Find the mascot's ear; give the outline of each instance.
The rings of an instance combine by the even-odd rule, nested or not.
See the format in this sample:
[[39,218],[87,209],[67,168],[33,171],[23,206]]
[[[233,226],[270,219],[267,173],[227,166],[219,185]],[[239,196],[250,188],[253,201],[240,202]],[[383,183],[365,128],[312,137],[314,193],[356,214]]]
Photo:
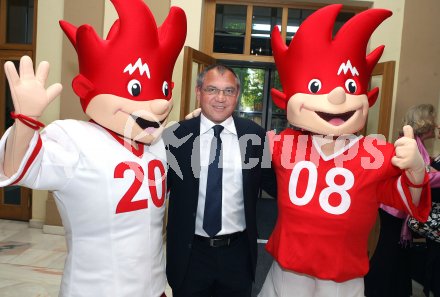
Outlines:
[[278,90],[273,88],[272,90],[271,88],[271,93],[273,102],[280,108],[284,110],[288,109],[287,108],[287,102],[286,95],[282,92]]
[[76,76],[72,82],[72,87],[75,93],[81,98],[89,98],[91,93],[95,90],[94,84],[84,76],[80,74]]
[[368,92],[367,96],[368,96],[369,107],[372,107],[375,103],[378,97],[379,89],[380,88],[376,87],[375,88]]

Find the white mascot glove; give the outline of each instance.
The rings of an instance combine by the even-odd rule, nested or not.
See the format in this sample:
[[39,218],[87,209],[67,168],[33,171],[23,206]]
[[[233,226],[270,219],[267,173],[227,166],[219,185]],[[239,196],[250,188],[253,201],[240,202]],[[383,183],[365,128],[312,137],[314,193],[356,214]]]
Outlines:
[[19,76],[13,63],[9,61],[4,64],[5,73],[9,83],[12,98],[16,114],[22,114],[29,117],[38,118],[49,104],[60,94],[62,87],[58,82],[45,89],[45,84],[49,70],[49,63],[44,61],[40,63],[35,75],[31,58],[27,56],[23,56],[20,61]]
[[425,163],[418,149],[417,143],[414,137],[413,127],[407,125],[403,127],[403,137],[399,138],[395,143],[395,156],[391,159],[392,164],[401,169],[406,171],[407,176],[412,183],[417,184],[422,184],[425,172]]

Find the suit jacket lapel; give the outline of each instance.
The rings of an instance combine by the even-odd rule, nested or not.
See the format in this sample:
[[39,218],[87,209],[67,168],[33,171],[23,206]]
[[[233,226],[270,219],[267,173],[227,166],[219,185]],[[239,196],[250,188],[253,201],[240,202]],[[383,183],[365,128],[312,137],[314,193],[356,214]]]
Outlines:
[[[240,151],[242,160],[241,160],[243,165],[244,163],[243,157],[246,157],[247,147],[247,145],[244,145],[240,143],[240,138],[244,135],[245,135],[248,130],[249,122],[245,121],[240,118],[233,116],[235,117],[233,117],[237,132],[237,136],[240,144]],[[252,182],[249,175],[250,170],[242,169],[243,190],[244,204],[245,208],[248,203],[247,201],[248,195],[248,191],[246,187],[246,185],[248,185]]]
[[196,197],[198,198],[200,170],[200,116],[190,120],[182,122],[182,128],[186,130],[183,132],[187,135],[192,134],[188,140],[185,144],[184,156],[182,156],[182,159],[188,158],[189,162],[185,162],[185,166],[189,166],[188,171],[186,172],[190,172],[190,176],[184,176],[193,182],[194,188],[194,192],[196,193]]

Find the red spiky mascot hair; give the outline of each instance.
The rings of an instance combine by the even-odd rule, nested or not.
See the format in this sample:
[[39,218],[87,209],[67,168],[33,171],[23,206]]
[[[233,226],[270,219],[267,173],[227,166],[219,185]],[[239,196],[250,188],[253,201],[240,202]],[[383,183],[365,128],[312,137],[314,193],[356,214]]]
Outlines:
[[349,77],[355,79],[358,87],[354,95],[367,94],[370,107],[376,101],[378,94],[378,89],[376,88],[368,92],[368,86],[371,74],[373,69],[383,53],[384,46],[379,46],[366,57],[366,50],[369,39],[374,30],[387,18],[393,13],[384,9],[369,9],[356,15],[343,25],[334,38],[331,37],[337,15],[343,6],[339,4],[327,6],[315,12],[302,23],[288,48],[281,37],[278,27],[273,28],[271,41],[275,63],[278,69],[283,92],[272,88],[272,96],[275,104],[281,108],[286,109],[288,100],[297,93],[311,94],[307,86],[312,79],[319,79],[322,83],[322,87],[317,94],[325,94],[339,86],[345,89],[345,83]]
[[[110,94],[137,101],[143,101],[155,99],[171,99],[172,82],[171,82],[173,67],[186,38],[186,16],[182,9],[172,6],[168,16],[162,25],[158,28],[151,12],[146,4],[141,0],[111,0],[120,18],[113,25],[105,40],[101,39],[90,25],[83,25],[78,28],[65,21],[60,21],[61,27],[77,51],[79,63],[79,74],[72,82],[73,89],[80,98],[84,112],[91,100],[98,94]],[[134,93],[128,90],[129,82],[135,78],[143,88]]]

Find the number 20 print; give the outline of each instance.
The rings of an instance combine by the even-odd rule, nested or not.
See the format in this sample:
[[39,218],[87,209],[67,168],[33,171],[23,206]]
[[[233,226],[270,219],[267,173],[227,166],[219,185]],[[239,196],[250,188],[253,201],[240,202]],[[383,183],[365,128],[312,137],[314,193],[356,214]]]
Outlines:
[[[148,208],[148,199],[144,199],[133,201],[133,199],[145,181],[145,175],[143,169],[138,163],[132,162],[122,162],[117,165],[114,171],[114,178],[124,178],[125,171],[133,171],[135,175],[134,181],[120,200],[116,208],[116,214],[134,211]],[[164,204],[165,196],[165,169],[162,163],[158,160],[153,160],[148,163],[148,174],[147,178],[148,186],[151,196],[154,205],[159,208]],[[159,198],[156,183],[156,175],[155,170],[159,168],[161,183],[161,194]]]

